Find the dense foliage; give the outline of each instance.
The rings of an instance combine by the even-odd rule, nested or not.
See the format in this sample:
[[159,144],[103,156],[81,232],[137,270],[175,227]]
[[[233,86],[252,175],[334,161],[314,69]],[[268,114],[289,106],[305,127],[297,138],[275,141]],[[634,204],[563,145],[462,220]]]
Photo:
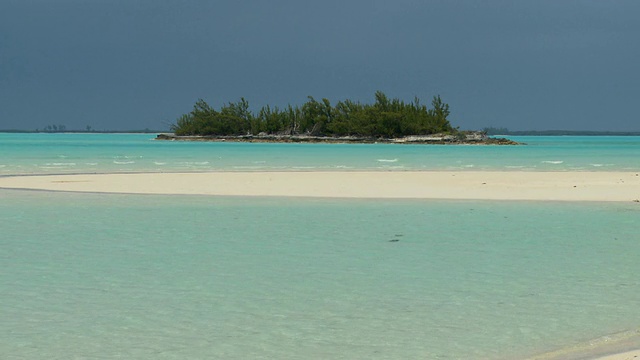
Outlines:
[[179,117],[171,130],[177,135],[257,135],[263,133],[289,135],[306,134],[318,136],[337,136],[398,137],[410,135],[425,135],[439,133],[455,132],[446,117],[450,114],[449,105],[443,102],[439,96],[433,97],[431,109],[421,103],[417,97],[413,102],[407,103],[398,99],[390,99],[383,93],[378,91],[375,95],[375,104],[364,104],[349,100],[341,101],[332,106],[327,98],[317,102],[313,97],[308,97],[308,101],[301,106],[288,106],[282,109],[265,106],[256,113],[249,112],[249,103],[243,98],[238,102],[230,102],[217,111],[201,99],[196,102],[192,111]]

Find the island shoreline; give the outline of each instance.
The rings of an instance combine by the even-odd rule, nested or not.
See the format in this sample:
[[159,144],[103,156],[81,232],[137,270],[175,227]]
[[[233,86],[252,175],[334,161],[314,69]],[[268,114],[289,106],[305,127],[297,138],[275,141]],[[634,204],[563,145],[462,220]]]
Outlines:
[[162,133],[157,135],[155,140],[168,141],[220,142],[244,142],[267,143],[313,143],[336,144],[405,144],[428,145],[524,145],[509,139],[503,138],[491,137],[482,132],[462,132],[457,136],[446,134],[420,135],[408,136],[393,138],[373,137],[351,136],[326,136],[274,134],[244,135],[178,135],[171,133]]

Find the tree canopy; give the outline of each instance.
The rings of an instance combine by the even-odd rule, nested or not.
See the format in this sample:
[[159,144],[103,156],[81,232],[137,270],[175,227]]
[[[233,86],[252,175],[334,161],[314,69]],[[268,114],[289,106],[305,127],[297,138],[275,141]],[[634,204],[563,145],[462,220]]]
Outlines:
[[237,102],[229,102],[217,110],[201,99],[196,102],[191,112],[181,115],[172,127],[172,131],[178,136],[193,135],[218,135],[222,136],[271,134],[292,135],[306,134],[317,136],[353,136],[394,138],[411,135],[426,135],[438,133],[451,133],[455,131],[447,119],[450,113],[448,104],[444,103],[438,95],[433,98],[430,107],[423,105],[417,97],[411,102],[405,102],[395,98],[390,100],[383,92],[377,91],[374,104],[365,104],[349,100],[339,101],[333,107],[328,99],[324,98],[319,101],[310,96],[302,106],[288,106],[283,108],[264,106],[256,113],[249,112],[249,102],[243,98]]

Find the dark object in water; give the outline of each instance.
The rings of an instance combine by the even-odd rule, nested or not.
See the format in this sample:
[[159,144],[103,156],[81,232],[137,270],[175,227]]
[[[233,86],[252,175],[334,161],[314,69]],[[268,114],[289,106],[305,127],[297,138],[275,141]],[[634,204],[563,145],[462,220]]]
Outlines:
[[398,242],[401,240],[397,239],[393,239],[389,240],[389,242]]

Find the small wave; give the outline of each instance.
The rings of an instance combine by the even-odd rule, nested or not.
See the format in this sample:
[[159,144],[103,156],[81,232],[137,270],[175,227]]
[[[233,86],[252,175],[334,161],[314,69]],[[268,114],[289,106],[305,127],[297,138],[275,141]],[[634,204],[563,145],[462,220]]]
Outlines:
[[6,167],[6,165],[0,165],[0,168],[2,168]]
[[57,155],[58,158],[66,158],[69,156],[63,155]]
[[99,164],[97,163],[85,163],[85,165],[95,166]]
[[505,167],[505,168],[520,169],[525,168],[525,166],[512,166],[508,165],[506,166]]
[[314,169],[317,167],[313,166],[294,166],[291,168],[296,169]]
[[393,163],[398,161],[400,159],[394,158],[396,159],[377,159],[378,162],[386,162]]
[[341,169],[349,169],[354,168],[349,166],[343,165],[337,165],[336,168]]
[[599,167],[612,166],[615,164],[599,164],[595,163],[597,164],[588,164],[594,167]]
[[264,164],[267,162],[265,161],[254,161],[251,163],[256,164]]
[[113,163],[116,164],[124,165],[125,164],[132,164],[136,162],[134,161],[115,161],[114,159]]
[[469,164],[471,165],[464,165],[461,167],[466,168],[472,168],[476,165]]
[[553,164],[561,164],[565,162],[560,160],[559,160],[556,160],[552,161],[542,161],[542,163]]
[[154,162],[155,165],[166,165],[166,162]]
[[262,166],[232,166],[233,169],[243,170],[252,169],[264,169],[264,167]]
[[118,156],[114,156],[114,159],[141,159],[144,157],[137,155],[139,156],[137,156],[119,155]]
[[45,163],[46,166],[74,166],[77,164],[75,163]]
[[205,161],[201,162],[183,162],[182,164],[191,166],[194,165],[208,165],[209,163],[208,161]]

